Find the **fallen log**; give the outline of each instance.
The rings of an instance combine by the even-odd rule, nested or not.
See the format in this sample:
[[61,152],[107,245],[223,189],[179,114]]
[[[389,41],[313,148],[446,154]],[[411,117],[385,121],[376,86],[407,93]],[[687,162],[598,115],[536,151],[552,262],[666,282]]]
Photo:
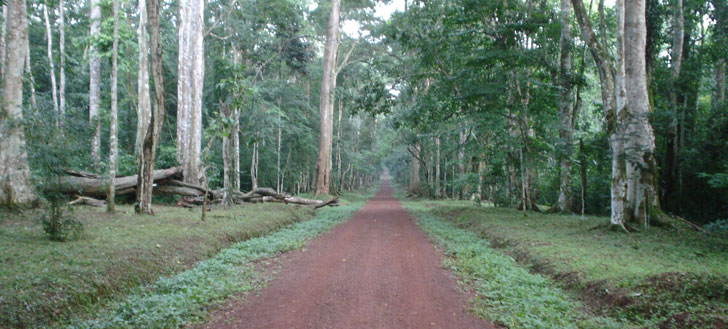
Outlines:
[[315,209],[318,209],[327,206],[333,206],[338,205],[338,197],[334,197],[326,201],[321,204],[315,206]]
[[[155,190],[160,189],[166,189],[168,192],[185,196],[204,196],[206,191],[212,199],[219,199],[223,197],[222,191],[218,191],[207,189],[202,186],[186,183],[182,181],[174,179],[164,179],[157,184],[159,185],[154,187]],[[182,193],[177,193],[174,191],[179,191]]]
[[80,196],[78,196],[76,200],[71,201],[67,204],[72,205],[83,205],[81,204],[89,205],[95,207],[105,207],[107,204],[105,200],[101,200],[88,197]]
[[[107,193],[108,180],[102,178],[98,178],[68,175],[59,178],[59,184],[51,187],[57,192],[93,197],[105,197]],[[135,192],[137,184],[137,175],[126,176],[115,178],[115,188],[118,195]],[[153,180],[156,181],[166,179],[178,175],[182,173],[182,167],[174,167],[172,168],[155,170],[153,174]]]

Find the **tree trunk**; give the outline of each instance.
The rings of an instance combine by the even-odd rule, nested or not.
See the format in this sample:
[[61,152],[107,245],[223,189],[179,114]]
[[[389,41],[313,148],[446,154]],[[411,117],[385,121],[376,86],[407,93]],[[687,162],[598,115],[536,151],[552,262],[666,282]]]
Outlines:
[[179,11],[178,90],[177,129],[177,158],[184,168],[184,181],[191,184],[199,184],[201,175],[200,170],[202,115],[201,117],[204,73],[204,0],[186,0],[179,3]]
[[154,106],[149,127],[146,132],[142,150],[142,157],[143,161],[139,163],[139,169],[137,195],[137,213],[154,214],[151,206],[153,187],[153,172],[156,149],[165,115],[164,102],[164,88],[163,79],[162,52],[160,28],[159,15],[159,0],[147,0],[146,4],[150,39],[150,54],[151,70],[154,83]]
[[331,10],[327,28],[327,35],[323,63],[323,73],[321,85],[319,113],[320,111],[320,130],[318,150],[316,181],[316,194],[328,194],[330,191],[331,157],[333,125],[333,113],[332,98],[335,85],[332,80],[335,79],[334,74],[338,44],[338,34],[339,22],[340,0],[331,0]]
[[30,55],[29,36],[27,35],[28,31],[26,29],[26,35],[24,36],[25,42],[25,72],[28,76],[29,84],[30,98],[29,96],[30,106],[32,109],[36,109],[37,107],[35,83],[31,65],[32,63]]
[[671,48],[671,71],[672,87],[670,91],[670,101],[672,109],[672,119],[665,138],[666,151],[665,156],[665,162],[663,168],[664,189],[661,191],[663,203],[669,207],[673,204],[676,185],[676,180],[678,168],[679,148],[678,136],[679,124],[679,116],[682,114],[679,108],[678,98],[680,90],[680,85],[679,81],[681,65],[683,56],[684,32],[683,0],[674,0],[673,27],[673,42]]
[[726,63],[724,59],[722,59],[717,61],[714,65],[713,70],[713,90],[711,100],[711,106],[714,112],[718,112],[723,104],[725,104],[726,78]]
[[251,166],[250,170],[251,180],[252,190],[256,189],[258,186],[258,143],[257,141],[253,143],[253,149],[251,159]]
[[584,216],[585,212],[586,197],[587,181],[587,170],[586,155],[584,150],[584,146],[583,139],[579,139],[579,153],[580,175],[581,199],[581,215]]
[[655,145],[655,139],[653,131],[648,119],[650,107],[647,89],[645,53],[646,37],[645,0],[628,0],[624,8],[624,49],[626,98],[625,129],[623,137],[626,141],[624,147],[627,163],[627,208],[629,212],[628,219],[634,221],[643,221],[644,225],[648,225],[652,211],[660,211],[659,200],[657,196],[657,167],[654,153]]
[[0,111],[0,203],[7,208],[30,203],[36,199],[31,187],[29,169],[25,147],[25,138],[22,125],[14,124],[22,121],[22,112],[23,74],[27,37],[27,12],[25,0],[8,0],[6,4],[7,8],[6,22],[6,55],[4,59],[4,65],[5,73],[2,77],[3,81],[2,96],[2,107]]
[[[241,187],[240,174],[240,121],[240,109],[236,107],[233,112],[234,121],[231,134],[232,135],[233,163],[233,189],[236,191],[240,191]],[[233,62],[236,67],[240,64],[240,60],[242,55],[242,52],[234,48]]]
[[117,86],[118,88],[117,79],[118,47],[118,12],[119,8],[118,0],[113,0],[112,6],[113,16],[113,38],[112,49],[111,90],[110,128],[109,151],[109,183],[107,201],[107,212],[115,212],[115,186],[117,149],[118,149],[117,142]]
[[436,150],[435,163],[435,172],[434,176],[435,194],[435,198],[440,198],[442,194],[441,190],[440,173],[440,164],[441,160],[440,145],[440,136],[435,137],[435,146]]
[[61,127],[65,126],[65,109],[66,105],[65,94],[65,84],[66,86],[65,69],[66,56],[65,49],[65,0],[59,0],[59,55],[60,59],[59,66],[59,118]]
[[141,152],[143,143],[149,124],[151,117],[151,110],[149,82],[149,64],[147,23],[146,0],[139,0],[139,25],[137,30],[138,42],[138,88],[137,123],[135,149],[138,159],[141,163]]
[[[465,154],[465,144],[467,140],[467,136],[465,133],[465,129],[461,123],[459,123],[459,130],[458,157],[458,161],[459,173],[462,178],[466,172],[466,167],[464,158]],[[459,199],[465,198],[466,189],[465,185],[459,189]],[[455,179],[455,176],[452,177]]]
[[[100,60],[98,52],[92,41],[89,50],[90,57],[89,62],[89,118],[93,131],[91,141],[91,155],[94,168],[98,170],[100,163],[100,155],[101,123],[99,119],[100,85]],[[101,15],[100,0],[91,0],[90,21],[90,38],[99,38],[101,27]]]
[[49,71],[51,86],[52,104],[54,113],[56,117],[56,127],[60,126],[60,113],[58,105],[57,94],[57,89],[55,74],[55,68],[52,49],[53,49],[52,41],[51,24],[49,19],[48,10],[48,5],[44,3],[43,8],[43,14],[46,32],[47,46],[47,57],[50,71]]
[[418,159],[420,152],[420,146],[416,144],[411,150],[412,154],[411,153],[410,174],[409,188],[408,190],[409,194],[416,195],[420,195],[420,179],[419,175],[420,169],[420,160]]
[[2,23],[0,26],[0,78],[4,78],[5,72],[6,45],[7,23],[7,6],[4,1],[1,6],[2,10],[1,15]]
[[571,14],[571,7],[570,0],[561,0],[561,11],[560,15],[561,33],[559,42],[560,52],[560,82],[561,88],[559,104],[559,149],[558,153],[559,163],[559,188],[558,207],[560,211],[564,212],[571,211],[572,196],[571,189],[571,166],[573,125],[572,114],[572,84],[571,71],[572,67],[571,58],[572,41],[570,32]]
[[[575,15],[579,24],[582,36],[587,45],[597,67],[600,79],[602,102],[606,116],[607,130],[612,158],[612,177],[610,189],[610,198],[611,210],[610,221],[612,225],[623,226],[625,218],[625,205],[626,181],[622,142],[619,135],[621,128],[621,115],[623,107],[617,104],[617,89],[620,90],[622,100],[624,93],[623,88],[617,88],[616,77],[624,72],[623,55],[623,48],[618,41],[618,60],[620,73],[616,73],[608,48],[604,41],[600,42],[596,40],[592,26],[583,4],[582,0],[572,0]],[[623,22],[623,0],[618,0],[617,14],[618,18],[618,32],[623,30],[623,24],[620,30],[619,23]],[[600,0],[600,9],[603,9],[603,0]]]
[[338,177],[337,182],[338,185],[337,190],[340,191],[342,190],[343,182],[342,163],[341,150],[343,146],[343,141],[341,136],[342,134],[342,122],[343,108],[342,101],[340,98],[339,102],[338,117],[337,123],[338,123],[337,135],[336,139],[337,143],[336,159],[337,167],[337,173]]

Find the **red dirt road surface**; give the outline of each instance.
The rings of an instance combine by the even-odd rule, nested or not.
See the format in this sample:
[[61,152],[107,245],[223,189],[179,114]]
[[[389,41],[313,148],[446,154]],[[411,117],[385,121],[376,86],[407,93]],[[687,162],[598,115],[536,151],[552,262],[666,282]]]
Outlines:
[[398,201],[392,197],[392,190],[386,180],[376,196],[372,199],[349,220],[311,242],[304,251],[294,252],[283,261],[281,273],[258,296],[251,296],[214,315],[205,328],[452,328],[456,329],[477,328],[495,328],[490,324],[479,320],[465,310],[467,297],[458,292],[455,281],[441,266],[442,255],[430,244],[425,235],[414,223]]

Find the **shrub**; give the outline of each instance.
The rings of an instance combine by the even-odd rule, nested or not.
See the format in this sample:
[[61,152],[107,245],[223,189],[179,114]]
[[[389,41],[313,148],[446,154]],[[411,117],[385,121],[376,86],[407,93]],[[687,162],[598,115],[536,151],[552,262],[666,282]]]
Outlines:
[[66,210],[60,200],[52,200],[49,204],[46,212],[41,215],[40,219],[44,232],[48,235],[50,240],[62,242],[66,241],[77,240],[83,232],[84,228],[82,223],[74,218],[69,211]]
[[708,224],[704,225],[704,229],[712,234],[716,235],[721,237],[728,238],[728,219],[724,219],[720,220],[717,220]]

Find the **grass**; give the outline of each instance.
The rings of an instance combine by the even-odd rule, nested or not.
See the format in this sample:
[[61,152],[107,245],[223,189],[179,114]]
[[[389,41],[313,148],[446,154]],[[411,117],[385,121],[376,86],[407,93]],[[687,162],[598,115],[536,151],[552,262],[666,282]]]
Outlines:
[[355,201],[344,201],[342,206],[320,210],[314,219],[297,223],[271,234],[243,241],[223,250],[212,258],[200,262],[193,268],[173,276],[161,278],[151,285],[138,289],[125,300],[118,303],[102,314],[99,318],[81,323],[73,323],[72,328],[175,328],[183,324],[197,320],[204,319],[206,311],[211,305],[235,293],[248,291],[255,288],[260,273],[256,272],[253,263],[259,260],[272,257],[280,253],[302,248],[307,242],[325,231],[350,218],[353,212],[364,204],[365,196],[349,194]]
[[552,283],[575,295],[594,313],[613,318],[631,326],[698,327],[724,326],[728,318],[728,240],[704,235],[683,229],[653,227],[641,232],[626,234],[608,230],[608,218],[530,213],[525,218],[522,212],[510,209],[475,206],[472,202],[449,201],[420,201],[404,202],[409,207],[419,209],[418,213],[436,217],[455,227],[469,231],[518,261],[533,273],[541,273],[551,278]]
[[607,318],[588,316],[582,312],[581,304],[541,275],[530,273],[513,259],[492,248],[489,243],[470,231],[458,228],[441,218],[430,213],[421,203],[405,202],[404,207],[418,218],[417,223],[448,256],[442,265],[455,273],[460,279],[475,290],[477,296],[473,301],[472,310],[479,316],[509,328],[620,328],[624,325]]
[[[77,317],[95,313],[140,286],[154,282],[157,278],[173,275],[195,267],[199,260],[212,256],[223,248],[314,217],[314,211],[308,207],[268,203],[212,209],[204,223],[200,221],[199,211],[159,205],[155,206],[157,216],[141,216],[133,214],[132,206],[119,206],[116,214],[107,214],[101,208],[77,207],[73,215],[85,225],[85,232],[80,240],[62,243],[49,241],[36,218],[40,216],[41,210],[28,211],[22,214],[8,212],[0,213],[0,305],[0,327],[41,327],[65,323]],[[321,214],[330,214],[333,210],[321,210]],[[355,194],[349,198],[360,199]],[[352,206],[343,206],[340,211]]]

